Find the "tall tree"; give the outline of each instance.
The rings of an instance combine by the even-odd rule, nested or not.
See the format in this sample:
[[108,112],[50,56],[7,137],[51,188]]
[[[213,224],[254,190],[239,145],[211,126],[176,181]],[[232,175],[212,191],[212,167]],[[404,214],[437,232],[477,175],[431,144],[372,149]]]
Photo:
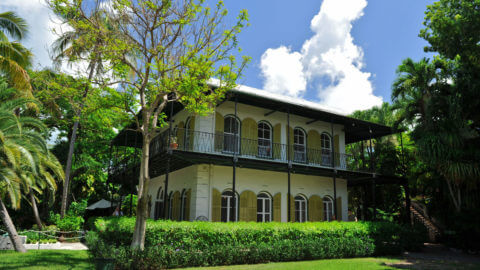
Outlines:
[[[54,60],[57,64],[61,64],[65,60],[71,64],[75,62],[82,61],[88,63],[87,72],[87,79],[83,88],[82,100],[80,100],[79,106],[75,109],[74,122],[71,134],[69,140],[69,145],[67,159],[65,167],[65,179],[62,194],[60,215],[63,218],[68,207],[68,198],[70,191],[70,186],[72,163],[79,125],[86,99],[91,88],[92,81],[95,76],[103,72],[103,67],[101,49],[105,42],[102,35],[98,35],[94,38],[86,38],[89,34],[82,29],[74,26],[72,30],[62,33],[54,43],[52,47],[54,55]],[[95,21],[94,24],[103,28],[108,28],[112,26],[107,20],[105,14],[105,10],[99,9],[95,9],[87,19],[89,21]],[[78,17],[60,13],[63,23],[74,25]]]
[[[128,94],[128,101],[134,101],[136,106],[124,108],[135,117],[136,131],[142,134],[142,152],[138,190],[137,218],[131,248],[144,248],[150,178],[149,173],[149,151],[150,143],[161,127],[166,126],[164,109],[169,102],[181,102],[187,110],[201,114],[212,111],[216,102],[224,97],[226,90],[234,87],[239,73],[247,58],[238,67],[234,56],[229,52],[237,46],[237,35],[245,25],[248,18],[247,12],[243,11],[239,14],[237,23],[229,28],[223,28],[222,24],[227,12],[220,0],[214,8],[208,7],[203,0],[198,1],[188,0],[181,1],[159,0],[124,1],[116,0],[111,1],[111,18],[118,26],[118,30],[114,31],[101,32],[102,27],[88,19],[88,7],[82,6],[81,1],[55,0],[52,6],[56,13],[77,16],[79,23],[73,23],[74,27],[89,34],[85,36],[92,39],[99,35],[107,35],[104,55],[112,66],[119,83],[123,86],[120,91]],[[214,90],[207,83],[213,77],[217,77],[219,81],[218,87]],[[131,61],[127,55],[135,55],[135,60]],[[137,107],[141,112],[137,114]]]
[[418,62],[407,59],[398,67],[398,76],[393,85],[392,98],[395,107],[399,108],[401,113],[399,120],[413,125],[412,138],[416,142],[420,158],[437,171],[446,181],[455,210],[459,213],[465,205],[462,199],[465,191],[465,187],[475,185],[475,181],[480,175],[479,167],[477,162],[480,152],[474,146],[478,141],[478,133],[472,128],[472,122],[467,117],[468,113],[462,106],[462,90],[456,83],[456,64],[439,56],[431,64],[426,58]]

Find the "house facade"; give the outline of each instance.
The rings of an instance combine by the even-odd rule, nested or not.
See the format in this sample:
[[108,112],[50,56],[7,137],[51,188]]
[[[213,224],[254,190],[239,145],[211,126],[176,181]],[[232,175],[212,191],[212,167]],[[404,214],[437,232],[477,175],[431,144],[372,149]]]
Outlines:
[[[298,222],[313,221],[348,220],[348,186],[356,182],[379,178],[374,172],[364,172],[351,168],[353,157],[345,152],[347,144],[391,134],[390,128],[354,119],[307,101],[288,98],[242,86],[229,92],[226,99],[216,107],[214,112],[205,116],[194,116],[179,105],[171,104],[165,111],[170,112],[169,119],[170,126],[165,128],[152,140],[150,156],[150,217],[154,219],[164,218],[176,220],[233,221],[282,222],[293,221]],[[123,171],[112,172],[112,179],[122,177],[123,181],[138,182],[134,167],[124,166]],[[117,144],[132,145],[132,135],[118,135]],[[136,136],[134,147],[138,140]]]

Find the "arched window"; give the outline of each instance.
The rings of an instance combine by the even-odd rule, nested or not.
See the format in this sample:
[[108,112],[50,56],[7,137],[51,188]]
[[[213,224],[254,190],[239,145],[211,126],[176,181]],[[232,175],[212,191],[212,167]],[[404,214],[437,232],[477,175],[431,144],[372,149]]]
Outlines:
[[331,197],[327,196],[326,195],[323,199],[324,221],[329,221],[333,220],[333,201]]
[[325,166],[331,166],[332,164],[332,158],[331,160],[332,150],[331,137],[326,133],[322,133],[321,136],[321,145],[322,161],[322,165]]
[[168,200],[168,219],[172,220],[173,218],[173,206],[174,200],[173,191],[169,193]]
[[[236,199],[236,203],[234,203],[233,192],[227,190],[222,193],[221,198],[221,220],[222,222],[226,222],[238,220],[238,195],[237,193],[235,197]],[[235,216],[232,215],[235,211]],[[236,210],[234,211],[234,204]]]
[[190,129],[191,125],[192,118],[190,117],[188,118],[187,119],[185,125],[185,133],[184,144],[185,150],[193,150],[192,147],[192,140],[191,140],[193,137],[193,130]]
[[260,122],[258,125],[258,156],[261,157],[271,157],[272,153],[271,145],[272,137],[271,126],[268,124],[264,122]]
[[297,195],[294,199],[295,203],[295,221],[298,222],[303,222],[307,221],[307,215],[306,217],[307,211],[307,201],[305,197],[301,195]]
[[305,133],[302,129],[298,128],[295,128],[294,131],[294,161],[297,162],[306,162],[306,144]]
[[181,194],[181,201],[180,216],[180,220],[184,221],[189,219],[190,218],[186,216],[187,198],[187,193],[186,189],[184,189]]
[[240,148],[240,124],[238,120],[238,119],[233,116],[226,116],[224,119],[224,150],[225,152],[234,153],[238,153]]
[[257,196],[257,222],[270,222],[271,220],[272,212],[272,202],[271,198],[267,193],[263,192]]
[[159,187],[156,198],[155,203],[154,215],[154,219],[156,220],[162,217],[163,217],[164,203],[163,202],[164,193],[162,189],[162,187]]

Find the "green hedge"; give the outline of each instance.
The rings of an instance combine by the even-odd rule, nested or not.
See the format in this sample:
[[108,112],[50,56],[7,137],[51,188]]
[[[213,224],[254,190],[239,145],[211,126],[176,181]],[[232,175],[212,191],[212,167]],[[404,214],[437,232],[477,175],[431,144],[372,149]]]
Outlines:
[[338,258],[397,254],[403,251],[418,248],[423,242],[424,238],[413,230],[393,223],[377,222],[327,222],[305,223],[247,223],[243,222],[233,223],[147,221],[145,251],[133,250],[129,248],[136,219],[123,217],[100,219],[95,220],[95,230],[87,235],[87,243],[93,256],[103,258],[114,258],[119,268],[153,269],[189,266],[201,266],[255,263],[333,258]]

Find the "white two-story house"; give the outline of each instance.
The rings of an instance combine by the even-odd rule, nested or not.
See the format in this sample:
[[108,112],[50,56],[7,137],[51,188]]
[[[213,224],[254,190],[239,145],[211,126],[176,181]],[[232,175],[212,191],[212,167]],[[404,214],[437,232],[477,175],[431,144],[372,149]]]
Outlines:
[[[373,179],[382,180],[373,172],[361,172],[350,169],[349,162],[352,157],[344,152],[346,145],[354,142],[365,141],[391,134],[389,127],[354,119],[311,102],[280,96],[244,86],[240,86],[228,92],[226,99],[216,107],[215,112],[206,116],[196,116],[183,109],[180,104],[172,104],[166,108],[166,112],[172,111],[171,128],[167,127],[152,141],[150,167],[151,182],[150,187],[150,215],[152,219],[165,218],[176,220],[184,220],[281,222],[294,221],[298,222],[313,221],[348,220],[348,199],[347,186],[353,183]],[[123,166],[123,171],[117,169],[111,175],[112,181],[136,183],[139,177],[134,167]],[[131,132],[121,132],[114,142],[118,144],[134,146]]]

